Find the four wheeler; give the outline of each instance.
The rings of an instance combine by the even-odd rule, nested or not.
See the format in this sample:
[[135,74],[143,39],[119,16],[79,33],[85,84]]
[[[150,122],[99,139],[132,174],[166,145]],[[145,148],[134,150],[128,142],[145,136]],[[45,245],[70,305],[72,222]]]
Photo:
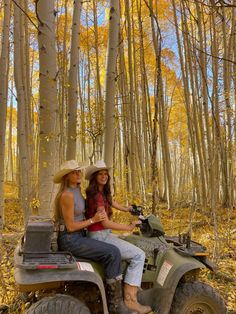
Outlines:
[[[25,235],[15,251],[15,279],[20,291],[22,291],[32,305],[25,313],[30,314],[73,314],[77,313],[85,314],[90,313],[95,314],[108,313],[104,276],[102,265],[88,260],[77,259],[68,252],[57,251],[54,227],[50,219],[37,216],[30,219],[27,225]],[[199,272],[205,268],[214,271],[214,266],[207,258],[206,248],[196,242],[192,241],[188,235],[173,237],[166,236],[159,217],[153,215],[143,216],[142,208],[137,206],[133,205],[132,214],[137,215],[142,222],[140,226],[140,231],[121,237],[125,240],[130,242],[144,250],[146,254],[146,258],[143,271],[142,286],[138,294],[139,303],[152,306],[153,313],[164,314],[225,314],[227,311],[223,300],[213,288],[205,283],[198,281]],[[124,272],[127,265],[124,261]]]

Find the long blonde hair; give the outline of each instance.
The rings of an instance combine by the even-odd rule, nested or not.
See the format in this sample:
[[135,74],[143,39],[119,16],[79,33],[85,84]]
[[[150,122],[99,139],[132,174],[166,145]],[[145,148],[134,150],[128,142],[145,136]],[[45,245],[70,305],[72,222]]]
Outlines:
[[54,222],[57,223],[61,217],[61,212],[60,199],[62,194],[68,186],[68,181],[66,180],[66,176],[64,176],[60,185],[56,196],[54,202],[54,213],[53,218],[54,216]]

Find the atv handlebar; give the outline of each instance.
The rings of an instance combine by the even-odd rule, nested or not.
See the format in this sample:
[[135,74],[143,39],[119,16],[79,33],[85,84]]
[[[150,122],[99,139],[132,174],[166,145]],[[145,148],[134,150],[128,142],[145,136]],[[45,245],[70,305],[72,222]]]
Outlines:
[[135,216],[143,216],[143,208],[140,206],[138,206],[134,204],[131,205],[132,207],[130,211],[131,214]]

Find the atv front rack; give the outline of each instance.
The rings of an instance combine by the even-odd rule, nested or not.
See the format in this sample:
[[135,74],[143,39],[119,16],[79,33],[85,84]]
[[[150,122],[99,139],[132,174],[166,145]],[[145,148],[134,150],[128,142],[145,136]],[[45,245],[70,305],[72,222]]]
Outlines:
[[24,269],[30,270],[39,269],[70,269],[77,268],[77,263],[75,259],[70,252],[49,252],[51,253],[46,252],[30,253],[25,252],[21,254],[23,255],[22,262],[21,262],[17,264],[17,267]]

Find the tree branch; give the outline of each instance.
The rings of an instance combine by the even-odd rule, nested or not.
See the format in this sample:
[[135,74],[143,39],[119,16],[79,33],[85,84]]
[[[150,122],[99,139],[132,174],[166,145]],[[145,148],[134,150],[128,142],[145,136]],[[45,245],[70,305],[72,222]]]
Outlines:
[[39,31],[39,28],[38,27],[27,13],[15,0],[12,0],[14,3],[26,16],[36,29]]

